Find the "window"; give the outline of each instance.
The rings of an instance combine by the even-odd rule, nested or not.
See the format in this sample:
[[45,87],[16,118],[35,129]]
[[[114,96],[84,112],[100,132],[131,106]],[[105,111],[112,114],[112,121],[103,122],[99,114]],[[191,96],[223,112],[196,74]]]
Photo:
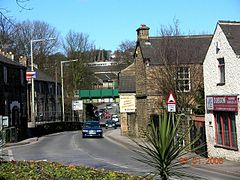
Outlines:
[[224,147],[236,149],[237,147],[237,138],[236,131],[235,116],[235,112],[215,112],[214,114],[215,120],[216,140],[216,144]]
[[216,53],[217,55],[220,50],[220,42],[216,42]]
[[4,66],[4,83],[7,83],[8,81],[8,75],[7,77],[8,74],[7,67]]
[[189,92],[190,90],[190,68],[188,67],[179,67],[177,70],[177,85],[178,91],[185,92]]
[[219,84],[225,84],[225,65],[224,58],[220,58],[222,59],[218,59],[218,63],[219,75]]
[[21,80],[20,78],[21,84],[22,85],[26,84],[25,83],[25,78],[23,70],[21,68],[20,72],[20,76]]

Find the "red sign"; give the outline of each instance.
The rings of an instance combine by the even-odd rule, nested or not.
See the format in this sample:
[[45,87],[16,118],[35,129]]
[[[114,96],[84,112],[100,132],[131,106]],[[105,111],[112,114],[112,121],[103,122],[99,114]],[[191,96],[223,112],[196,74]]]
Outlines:
[[206,104],[207,110],[212,111],[229,111],[238,112],[238,101],[237,96],[207,96],[206,99]]
[[35,78],[36,78],[36,72],[34,71],[26,71],[26,80],[29,81],[30,81],[32,77]]
[[176,104],[176,101],[172,93],[170,93],[168,97],[167,104]]

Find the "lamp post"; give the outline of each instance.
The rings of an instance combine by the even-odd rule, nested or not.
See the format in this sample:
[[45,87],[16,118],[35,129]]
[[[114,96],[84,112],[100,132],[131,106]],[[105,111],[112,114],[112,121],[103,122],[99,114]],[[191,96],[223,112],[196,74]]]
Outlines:
[[73,60],[71,60],[61,61],[61,71],[60,69],[61,73],[61,86],[62,100],[62,116],[64,122],[65,120],[65,114],[64,99],[64,89],[63,74],[63,64],[66,63],[75,62],[79,60],[77,59]]
[[[35,104],[34,106],[35,102],[34,97],[35,97],[34,88],[34,78],[32,74],[31,81],[31,85],[32,83],[31,90],[31,99],[32,103],[31,108],[31,118],[32,126],[34,127],[36,126],[35,117]],[[31,71],[34,72],[33,56],[33,43],[35,42],[46,41],[50,40],[54,40],[56,38],[47,38],[43,39],[34,39],[36,40],[31,39],[30,42],[30,48],[31,64]]]

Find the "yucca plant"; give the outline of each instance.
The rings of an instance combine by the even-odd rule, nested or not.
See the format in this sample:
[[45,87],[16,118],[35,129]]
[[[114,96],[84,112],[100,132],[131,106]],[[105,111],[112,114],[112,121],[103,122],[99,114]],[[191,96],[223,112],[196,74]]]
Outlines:
[[170,113],[168,117],[166,113],[159,116],[159,122],[158,127],[154,125],[153,121],[151,122],[143,140],[139,141],[133,140],[140,148],[137,150],[133,150],[138,153],[141,157],[136,159],[143,163],[145,163],[154,168],[154,172],[149,172],[155,176],[160,176],[160,179],[167,180],[171,177],[178,177],[182,179],[184,177],[199,178],[188,173],[183,171],[184,167],[182,163],[179,159],[186,155],[191,147],[199,138],[199,136],[190,142],[184,142],[184,139],[189,136],[189,131],[190,133],[191,126],[186,127],[182,128],[180,124],[181,118]]

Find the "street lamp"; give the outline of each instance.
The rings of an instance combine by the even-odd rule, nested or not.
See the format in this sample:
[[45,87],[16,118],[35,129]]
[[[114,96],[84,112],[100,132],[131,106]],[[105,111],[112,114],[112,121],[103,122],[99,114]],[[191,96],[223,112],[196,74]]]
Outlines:
[[73,60],[71,60],[61,61],[61,87],[62,91],[61,89],[62,97],[62,116],[64,122],[65,120],[65,114],[64,99],[64,92],[63,77],[63,64],[66,63],[75,62],[79,60],[77,59]]
[[[31,110],[31,119],[32,125],[34,128],[36,124],[35,119],[35,109],[34,105],[35,107],[34,103],[35,103],[34,99],[35,95],[34,90],[34,78],[32,74],[31,81],[31,85],[32,83],[31,90],[31,99],[32,103]],[[31,72],[34,72],[33,56],[33,44],[34,42],[47,41],[56,39],[54,38],[45,38],[43,39],[34,39],[36,40],[31,39],[30,42],[30,48],[31,64]]]

